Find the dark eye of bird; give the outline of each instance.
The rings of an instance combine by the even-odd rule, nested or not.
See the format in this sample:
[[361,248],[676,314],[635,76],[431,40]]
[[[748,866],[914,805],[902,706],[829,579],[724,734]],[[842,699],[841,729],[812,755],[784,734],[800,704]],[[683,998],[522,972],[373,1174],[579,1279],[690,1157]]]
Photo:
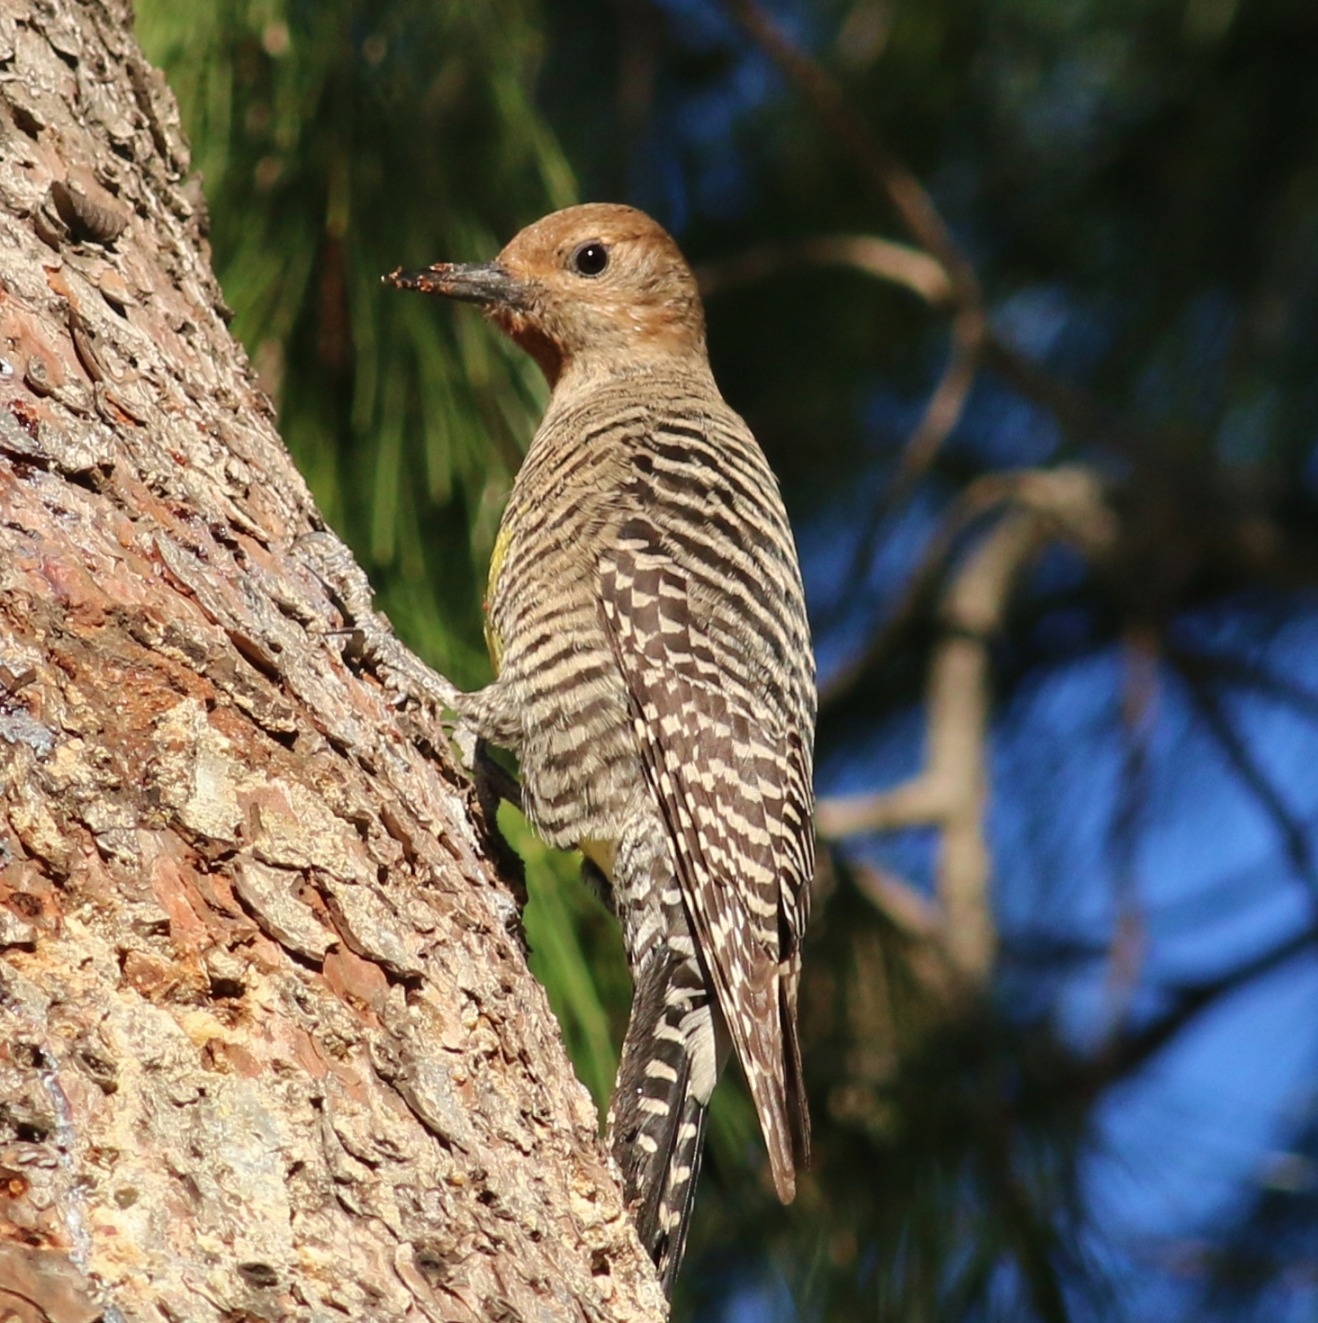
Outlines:
[[601,274],[608,265],[609,253],[605,245],[597,241],[591,241],[581,245],[574,250],[571,256],[570,263],[573,270],[580,275],[591,277]]

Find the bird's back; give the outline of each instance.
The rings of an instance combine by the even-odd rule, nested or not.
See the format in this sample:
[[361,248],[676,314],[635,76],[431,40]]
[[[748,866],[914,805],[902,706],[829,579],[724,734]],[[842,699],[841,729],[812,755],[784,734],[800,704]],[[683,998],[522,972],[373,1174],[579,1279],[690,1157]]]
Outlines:
[[813,732],[815,689],[803,595],[789,528],[776,483],[757,443],[740,418],[722,401],[707,373],[653,370],[599,382],[553,402],[533,442],[505,510],[487,603],[490,630],[499,654],[500,683],[522,715],[521,757],[533,824],[550,842],[563,846],[616,837],[636,785],[639,757],[628,716],[628,693],[601,615],[600,570],[630,520],[651,522],[664,554],[689,585],[692,614],[708,643],[708,652],[692,662],[692,680],[717,687],[770,737]]

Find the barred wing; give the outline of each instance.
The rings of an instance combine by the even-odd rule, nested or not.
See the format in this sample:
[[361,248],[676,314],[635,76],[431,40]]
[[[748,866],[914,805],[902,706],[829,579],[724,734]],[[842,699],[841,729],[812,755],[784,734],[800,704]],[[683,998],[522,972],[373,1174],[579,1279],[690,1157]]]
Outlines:
[[626,685],[630,712],[645,775],[669,834],[686,913],[755,1102],[779,1195],[785,1202],[794,1197],[793,1131],[803,1158],[808,1147],[808,1119],[801,1087],[795,1014],[801,943],[813,866],[809,733],[793,727],[744,684],[731,682],[737,671],[693,590],[693,575],[678,562],[656,522],[641,514],[628,520],[601,558],[599,570],[603,625]]

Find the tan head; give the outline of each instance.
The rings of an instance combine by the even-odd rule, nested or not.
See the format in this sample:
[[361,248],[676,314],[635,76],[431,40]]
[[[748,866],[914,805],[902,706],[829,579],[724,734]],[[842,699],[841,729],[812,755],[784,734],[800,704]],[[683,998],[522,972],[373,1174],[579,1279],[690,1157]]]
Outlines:
[[537,361],[552,387],[566,373],[611,376],[656,359],[678,357],[703,367],[706,363],[704,317],[695,280],[672,238],[651,218],[634,208],[610,204],[587,204],[554,212],[519,232],[491,264],[438,263],[421,271],[396,271],[385,279],[393,285],[480,303],[495,322]]

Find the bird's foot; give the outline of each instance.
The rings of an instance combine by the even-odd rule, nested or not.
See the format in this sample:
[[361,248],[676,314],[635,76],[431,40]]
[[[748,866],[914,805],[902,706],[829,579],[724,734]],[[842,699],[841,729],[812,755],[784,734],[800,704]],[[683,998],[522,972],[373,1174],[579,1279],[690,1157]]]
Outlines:
[[[374,610],[372,585],[347,546],[330,531],[318,531],[298,537],[292,547],[295,556],[320,580],[341,610],[346,626],[337,632],[344,637],[343,656],[350,665],[362,667],[377,675],[400,708],[409,702],[435,711],[436,715],[458,711],[462,693],[450,680],[429,668],[397,639],[387,618]],[[453,734],[466,767],[474,767],[477,738],[459,726]]]

